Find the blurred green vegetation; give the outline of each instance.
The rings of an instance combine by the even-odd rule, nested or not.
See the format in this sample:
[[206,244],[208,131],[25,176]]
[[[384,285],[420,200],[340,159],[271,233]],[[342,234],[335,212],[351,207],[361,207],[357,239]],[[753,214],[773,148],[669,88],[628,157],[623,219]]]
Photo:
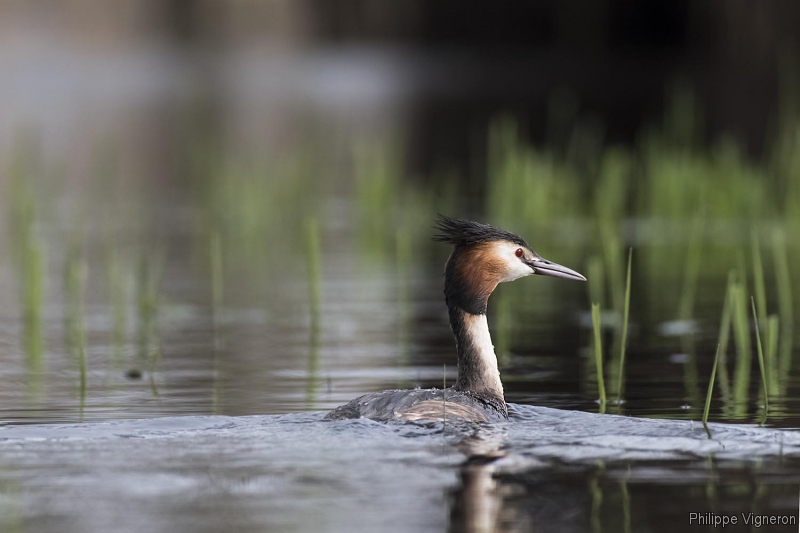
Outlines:
[[[685,352],[685,397],[697,416],[702,412],[699,383],[710,369],[712,344],[697,309],[723,308],[717,381],[727,416],[742,418],[754,410],[750,401],[753,339],[747,301],[754,295],[757,310],[756,331],[763,342],[764,402],[786,395],[796,341],[793,320],[798,284],[792,282],[792,268],[800,259],[800,118],[786,106],[764,158],[749,158],[732,137],[704,144],[700,110],[690,89],[677,85],[670,97],[662,126],[645,131],[634,146],[605,146],[597,124],[578,122],[566,102],[555,99],[548,122],[554,131],[547,146],[536,146],[526,140],[518,123],[510,117],[497,118],[488,134],[485,196],[478,201],[480,213],[465,212],[465,195],[452,175],[412,176],[405,171],[404,146],[396,138],[355,140],[345,154],[312,145],[249,158],[202,146],[189,147],[184,158],[191,185],[178,206],[188,213],[180,230],[189,233],[194,273],[207,277],[214,338],[215,411],[220,409],[224,375],[218,353],[225,305],[240,293],[268,308],[285,285],[275,280],[301,278],[309,285],[305,309],[281,308],[282,313],[306,314],[310,325],[307,396],[313,404],[318,381],[321,305],[324,300],[327,259],[351,255],[364,273],[390,269],[394,272],[401,361],[406,361],[411,325],[415,266],[441,260],[446,252],[429,241],[434,213],[478,218],[521,234],[544,256],[588,273],[587,288],[534,282],[501,289],[491,303],[498,351],[502,366],[514,366],[516,347],[534,344],[547,351],[549,339],[528,339],[524,323],[542,318],[541,310],[563,299],[564,291],[588,291],[585,310],[598,331],[581,339],[596,346],[596,372],[582,371],[586,395],[603,395],[603,371],[618,394],[625,390],[625,353],[629,363],[643,345]],[[111,359],[149,372],[154,395],[161,352],[159,322],[164,300],[162,291],[172,252],[168,234],[157,226],[157,211],[171,206],[156,197],[162,191],[141,187],[126,195],[115,176],[115,150],[105,148],[85,200],[74,206],[66,251],[41,235],[42,221],[54,203],[52,182],[32,179],[37,161],[23,148],[10,169],[7,190],[8,232],[15,263],[31,393],[40,394],[43,357],[42,307],[52,297],[46,289],[48,258],[63,259],[69,311],[67,334],[78,360],[81,398],[85,396],[87,368],[82,318],[84,294],[93,287],[98,269],[87,268],[86,234],[92,226],[91,204],[103,204],[103,218],[112,229],[105,230],[105,298],[113,324]],[[138,359],[125,361],[128,315],[138,318]],[[658,324],[681,323],[679,339],[656,333]],[[135,245],[125,245],[125,224],[134,225]],[[135,286],[135,310],[129,309],[129,289]],[[732,332],[735,358],[727,353]],[[604,335],[611,348],[599,351]],[[635,248],[633,270],[627,252]],[[615,364],[603,364],[603,358],[617,358]]]
[[[736,350],[733,397],[729,395],[726,351],[729,319],[724,319],[720,375],[724,401],[732,413],[741,418],[749,411],[752,335],[747,302],[753,295],[759,314],[755,325],[764,342],[764,371],[771,395],[785,394],[795,341],[792,324],[797,285],[791,282],[791,266],[800,260],[800,248],[789,245],[800,228],[798,201],[800,189],[800,122],[795,113],[783,113],[771,148],[760,161],[748,157],[732,137],[721,138],[707,149],[704,145],[700,111],[690,89],[678,85],[671,95],[662,127],[648,130],[634,147],[610,147],[578,153],[571,147],[578,141],[568,138],[565,144],[536,147],[522,139],[516,122],[507,118],[498,120],[490,133],[487,205],[487,218],[526,236],[539,252],[572,266],[583,264],[588,276],[589,301],[598,303],[612,314],[602,320],[604,329],[611,329],[616,354],[621,341],[625,295],[624,249],[635,246],[638,260],[634,274],[639,290],[633,292],[632,321],[639,324],[659,324],[671,321],[683,321],[680,345],[672,345],[687,354],[686,373],[687,403],[699,410],[697,350],[711,351],[707,341],[695,348],[695,340],[703,337],[703,329],[696,319],[697,298],[725,300],[725,315],[731,314]],[[503,314],[520,322],[534,319],[532,301],[540,305],[558,300],[543,283],[518,287],[503,305]],[[512,335],[518,328],[504,326],[503,346],[527,342]],[[731,268],[737,272],[726,293],[719,290]],[[772,242],[772,256],[762,254],[761,242]],[[596,379],[585,371],[589,394]],[[587,135],[591,128],[575,128],[573,135]],[[588,147],[602,145],[602,138],[592,142],[579,143]],[[746,262],[752,263],[752,278],[747,280]],[[659,341],[669,346],[669,336]]]

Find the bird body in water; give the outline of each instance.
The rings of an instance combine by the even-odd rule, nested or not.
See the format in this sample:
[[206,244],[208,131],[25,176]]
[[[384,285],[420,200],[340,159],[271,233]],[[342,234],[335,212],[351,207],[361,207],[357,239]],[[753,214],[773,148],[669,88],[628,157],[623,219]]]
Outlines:
[[444,292],[451,327],[456,343],[458,358],[458,377],[454,387],[446,389],[389,390],[363,395],[327,414],[326,419],[369,418],[375,420],[446,421],[493,422],[507,420],[508,412],[493,345],[491,341],[486,314],[489,297],[498,284],[534,274],[586,281],[581,274],[542,258],[519,236],[492,226],[471,221],[455,219],[439,215],[436,228],[441,232],[434,237],[435,241],[455,245],[445,267],[444,278]]

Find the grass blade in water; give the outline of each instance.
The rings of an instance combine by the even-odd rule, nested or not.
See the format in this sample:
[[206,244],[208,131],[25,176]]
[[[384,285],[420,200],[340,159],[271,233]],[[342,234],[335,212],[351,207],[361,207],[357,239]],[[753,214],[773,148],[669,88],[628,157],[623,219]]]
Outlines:
[[792,357],[793,331],[793,299],[791,281],[786,246],[785,234],[780,228],[776,228],[773,234],[773,251],[775,274],[778,292],[778,304],[782,335],[780,339],[780,371],[779,376],[787,376],[791,367]]
[[624,368],[627,339],[630,301],[631,274],[632,256],[632,248],[629,248],[625,291],[623,313],[622,332],[620,342],[620,353],[618,377],[616,392],[617,400],[621,402],[621,393],[624,374]]
[[127,332],[127,311],[126,304],[127,296],[126,275],[123,271],[117,249],[109,246],[106,257],[106,270],[109,288],[109,303],[113,311],[113,322],[111,340],[113,347],[113,361],[115,366],[122,364],[125,343]]
[[754,299],[751,295],[751,302],[753,318],[756,322],[756,328],[755,328],[760,371],[761,373],[764,397],[765,405],[765,413],[764,420],[765,422],[769,411],[768,379],[766,374],[766,370],[764,361],[764,357],[760,334],[758,326],[756,308]]
[[716,375],[720,352],[720,344],[718,344],[713,365],[708,387],[702,420],[703,425],[708,435],[709,439],[711,438],[711,433],[707,425],[707,423],[710,406]]
[[599,306],[604,306],[604,288],[605,274],[602,260],[598,256],[593,256],[587,261],[588,279],[587,288],[588,288],[590,304],[596,302]]
[[743,285],[737,281],[731,288],[731,300],[733,312],[733,320],[734,336],[737,352],[734,382],[734,416],[741,418],[746,416],[750,382],[751,362],[751,340],[749,322]]
[[319,352],[320,311],[321,301],[321,256],[318,224],[316,218],[309,218],[306,223],[309,298],[310,310],[310,326],[307,392],[307,402],[312,409],[315,404],[316,387],[318,380]]
[[720,386],[723,402],[728,407],[730,400],[730,384],[726,365],[727,359],[727,351],[729,342],[732,323],[733,312],[732,289],[735,279],[735,271],[729,271],[728,280],[724,299],[723,310],[718,337],[718,343],[721,359],[723,364],[720,368]]
[[767,347],[765,355],[765,362],[769,384],[769,392],[774,395],[779,393],[778,372],[778,365],[777,358],[779,334],[779,317],[776,315],[770,315],[767,319],[767,340],[766,338]]
[[[755,300],[758,313],[758,320],[757,325],[762,331],[766,331],[767,325],[767,313],[765,281],[758,234],[757,228],[753,228],[751,235],[751,239],[753,260],[753,280],[755,292]],[[764,341],[769,345],[768,331]]]
[[86,265],[84,260],[82,243],[83,239],[80,228],[71,236],[67,249],[65,272],[65,280],[66,296],[68,304],[65,319],[66,343],[72,353],[77,364],[79,379],[79,408],[80,418],[83,419],[87,386],[86,340],[83,319],[83,313],[86,273]]
[[758,323],[759,327],[763,328],[767,327],[767,295],[766,284],[764,280],[764,268],[761,259],[761,245],[758,239],[758,231],[754,228],[751,236],[753,251],[753,284],[755,288],[756,294],[755,300],[758,305],[756,307],[758,311]]
[[[411,271],[413,259],[412,244],[412,237],[407,228],[404,226],[399,228],[396,233],[396,258],[398,297],[398,342],[400,349],[397,365],[404,369],[410,365],[410,361],[412,321]],[[398,388],[408,388],[409,383],[403,381],[398,384]],[[498,356],[502,357],[504,350],[498,348]],[[503,345],[499,341],[497,345]],[[504,327],[501,332],[505,331]]]
[[209,257],[211,269],[212,322],[213,334],[213,371],[212,404],[214,414],[221,414],[223,410],[222,387],[222,376],[220,354],[221,341],[219,334],[220,314],[224,296],[223,265],[221,239],[219,230],[213,230],[209,242]]
[[597,303],[592,303],[592,321],[594,333],[594,345],[595,361],[597,377],[600,405],[600,412],[604,414],[606,403],[606,395],[604,382],[603,367],[601,324],[601,318],[600,305]]

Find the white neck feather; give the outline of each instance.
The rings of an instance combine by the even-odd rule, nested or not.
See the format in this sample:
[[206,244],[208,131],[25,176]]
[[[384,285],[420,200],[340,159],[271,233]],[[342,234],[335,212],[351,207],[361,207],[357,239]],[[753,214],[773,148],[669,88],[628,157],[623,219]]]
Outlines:
[[488,326],[486,314],[475,315],[463,312],[464,342],[469,345],[459,347],[463,354],[470,359],[469,364],[466,368],[458,370],[469,372],[470,376],[464,376],[465,380],[459,380],[463,383],[469,383],[471,391],[481,393],[488,393],[503,400],[503,388],[499,373],[497,361]]

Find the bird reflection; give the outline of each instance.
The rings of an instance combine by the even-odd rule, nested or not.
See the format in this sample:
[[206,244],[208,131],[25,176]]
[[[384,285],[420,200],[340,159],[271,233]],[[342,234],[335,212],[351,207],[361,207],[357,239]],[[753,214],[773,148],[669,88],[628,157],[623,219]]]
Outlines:
[[452,501],[449,525],[449,531],[454,532],[480,533],[491,532],[521,532],[530,530],[530,522],[512,505],[507,505],[507,498],[515,493],[513,485],[504,483],[498,475],[500,471],[516,461],[504,451],[506,434],[504,430],[480,428],[456,444],[456,448],[465,455],[466,459],[459,469],[461,484],[451,495]]

